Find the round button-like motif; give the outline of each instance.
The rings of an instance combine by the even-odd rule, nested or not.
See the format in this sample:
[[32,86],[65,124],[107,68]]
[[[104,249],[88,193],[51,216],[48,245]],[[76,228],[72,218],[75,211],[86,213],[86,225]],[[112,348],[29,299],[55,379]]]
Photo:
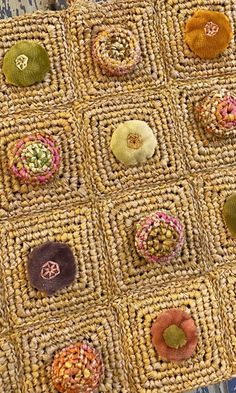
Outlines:
[[173,258],[181,251],[184,241],[184,231],[181,222],[176,218],[161,211],[157,211],[149,216],[142,218],[138,223],[136,227],[135,244],[138,253],[149,262],[157,262],[162,263],[169,262]]
[[180,309],[170,309],[161,313],[153,323],[151,330],[153,347],[154,346],[157,353],[162,359],[177,362],[181,362],[191,357],[196,350],[198,339],[197,329],[194,321],[188,313]]
[[120,76],[125,75],[133,71],[135,67],[138,63],[140,59],[141,50],[140,49],[139,43],[136,37],[130,30],[116,26],[112,27],[108,27],[97,34],[93,41],[92,48],[92,55],[95,62],[97,62],[101,69],[106,73],[111,76]]
[[188,45],[191,50],[198,56],[203,59],[212,59],[216,57],[225,50],[228,46],[233,36],[233,34],[230,22],[227,16],[220,12],[202,9],[195,12],[191,18],[187,21],[185,29],[185,41]]
[[73,282],[75,278],[76,270],[75,259],[71,250],[67,244],[56,242],[47,242],[32,250],[28,258],[27,266],[29,279],[32,286],[37,289],[50,295],[67,286]]
[[9,150],[9,166],[11,173],[21,181],[21,182],[29,184],[44,184],[51,180],[59,168],[61,159],[60,158],[60,151],[55,140],[51,136],[43,134],[37,133],[38,134],[28,135],[17,141],[13,148]]
[[6,53],[3,60],[3,67],[2,69],[6,79],[6,82],[13,85],[22,87],[26,86],[30,86],[43,80],[50,69],[50,63],[48,54],[46,50],[39,44],[35,42],[31,41],[19,41],[9,49]]
[[95,392],[99,385],[103,374],[103,366],[101,358],[94,348],[85,343],[75,343],[61,350],[60,352],[56,354],[52,365],[52,381],[55,388],[61,393],[91,393]]
[[232,237],[236,238],[236,192],[234,192],[225,200],[223,208],[223,218],[228,229]]
[[112,136],[110,145],[113,153],[118,160],[124,164],[128,166],[132,166],[142,164],[148,159],[153,156],[157,145],[157,141],[154,135],[152,130],[146,122],[138,120],[131,120],[120,124],[114,132]]
[[199,122],[204,130],[208,133],[209,136],[221,137],[222,138],[231,137],[236,135],[236,99],[232,93],[228,92],[223,89],[213,92],[199,102],[197,104],[195,108],[196,112],[196,118]]

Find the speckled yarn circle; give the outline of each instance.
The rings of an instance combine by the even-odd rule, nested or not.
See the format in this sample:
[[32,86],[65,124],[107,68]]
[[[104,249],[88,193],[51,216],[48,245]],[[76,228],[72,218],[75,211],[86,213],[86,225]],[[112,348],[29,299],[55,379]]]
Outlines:
[[56,143],[52,137],[47,135],[36,133],[38,134],[27,136],[19,140],[10,152],[10,156],[9,165],[11,173],[15,175],[21,182],[29,184],[46,184],[54,175],[57,172],[60,165],[60,151]]
[[138,40],[133,33],[129,30],[123,28],[117,27],[112,27],[103,30],[97,34],[93,42],[92,51],[93,58],[104,72],[111,76],[121,76],[133,71],[140,59],[140,54],[141,52]]
[[[138,253],[148,261],[153,263],[157,262],[162,263],[168,262],[179,253],[183,245],[184,241],[184,232],[183,227],[180,221],[176,218],[167,214],[167,213],[161,211],[157,211],[151,215],[141,219],[137,225],[135,239],[135,245]],[[148,248],[148,239],[151,232],[154,228],[159,228],[157,227],[163,223],[171,231],[177,233],[177,238],[174,246],[170,248],[169,252],[163,255],[156,255],[150,252]]]
[[236,100],[231,93],[226,91],[222,89],[218,91],[213,92],[196,105],[196,115],[197,119],[201,124],[204,130],[210,135],[223,138],[230,137],[236,135]]
[[63,349],[58,353],[55,356],[52,366],[52,381],[55,388],[61,393],[93,393],[99,385],[103,372],[103,365],[100,357],[95,350],[85,343],[75,343]]

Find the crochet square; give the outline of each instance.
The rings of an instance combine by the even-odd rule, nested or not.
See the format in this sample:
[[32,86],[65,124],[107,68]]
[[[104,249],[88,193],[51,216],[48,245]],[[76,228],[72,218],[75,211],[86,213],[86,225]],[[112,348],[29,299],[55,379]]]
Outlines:
[[236,323],[236,263],[234,262],[231,266],[225,267],[220,270],[216,284],[219,290],[221,297],[221,309],[223,312],[223,319],[226,341],[227,339],[227,348],[230,356],[233,367],[234,374],[236,370],[236,339],[235,335]]
[[233,239],[223,219],[223,208],[225,201],[235,190],[235,184],[236,170],[232,168],[233,169],[217,170],[210,174],[202,175],[201,173],[195,180],[195,184],[196,196],[198,200],[200,208],[200,218],[203,224],[204,231],[208,239],[208,245],[210,253],[209,263],[211,261],[213,269],[222,265],[226,266],[226,265],[235,261],[236,247],[235,239]]
[[[53,387],[51,381],[51,366],[55,354],[66,346],[80,341],[86,342],[94,348],[101,355],[104,366],[104,377],[100,385],[99,391],[106,393],[125,393],[130,391],[128,384],[128,377],[123,355],[120,337],[120,332],[116,325],[116,321],[112,312],[107,308],[96,307],[91,311],[86,313],[72,314],[63,319],[42,325],[38,326],[37,325],[21,331],[17,338],[22,361],[23,373],[23,378],[21,382],[24,391],[30,392],[37,391],[38,387],[41,393],[55,393],[56,391]],[[34,360],[37,359],[37,364]]]
[[0,337],[0,360],[1,358],[0,367],[1,370],[0,375],[0,386],[1,392],[7,393],[18,392],[20,384],[19,379],[19,373],[18,362],[16,352],[12,343],[7,337]]
[[[185,168],[181,151],[180,132],[177,125],[175,123],[171,100],[168,94],[164,92],[157,92],[159,93],[136,95],[128,95],[124,98],[115,98],[111,101],[105,100],[99,103],[99,108],[96,104],[92,107],[84,111],[82,128],[84,141],[82,148],[84,158],[85,172],[91,174],[91,181],[94,187],[94,191],[100,193],[107,193],[132,187],[143,186],[147,186],[177,178],[184,173]],[[118,125],[129,120],[141,120],[146,122],[151,128],[157,139],[157,146],[153,157],[148,159],[143,165],[131,167],[125,166],[116,159],[111,150],[110,143],[112,135]]]
[[[88,99],[96,97],[99,99],[102,95],[111,95],[113,99],[115,94],[120,93],[122,94],[153,87],[162,84],[166,80],[164,64],[160,51],[160,45],[156,28],[156,24],[158,20],[158,15],[155,11],[153,1],[135,0],[122,0],[118,2],[108,2],[101,4],[94,2],[93,4],[84,2],[82,8],[79,4],[66,13],[67,33],[67,39],[70,46],[70,56],[73,60],[74,70],[74,77],[78,96]],[[92,54],[92,42],[97,33],[105,29],[114,26],[130,30],[136,37],[139,41],[141,49],[141,58],[134,71],[124,76],[110,76],[102,72],[101,69],[93,59]]]
[[182,132],[183,143],[185,152],[186,152],[185,156],[188,166],[192,172],[200,171],[204,172],[221,167],[225,167],[229,165],[234,165],[235,161],[236,137],[222,138],[211,138],[198,121],[196,115],[196,107],[200,101],[220,88],[222,88],[233,92],[236,80],[232,78],[228,81],[225,77],[220,79],[195,83],[191,85],[179,88],[176,97],[176,106],[177,114]]
[[[222,322],[218,315],[219,303],[212,282],[209,278],[203,276],[196,279],[179,282],[172,285],[167,285],[160,290],[138,293],[121,302],[117,302],[117,310],[122,333],[125,355],[132,383],[135,387],[134,391],[145,393],[157,392],[166,393],[178,393],[199,386],[204,386],[229,377],[231,371],[225,345]],[[180,364],[167,362],[159,358],[152,344],[150,331],[152,324],[161,312],[171,308],[180,308],[190,313],[198,329],[199,337],[197,348],[193,357]]]
[[[140,189],[136,191],[128,192],[116,197],[112,196],[102,203],[101,208],[101,217],[113,278],[113,282],[114,290],[119,292],[142,291],[143,288],[154,288],[166,285],[166,283],[196,274],[208,269],[208,252],[206,246],[206,242],[201,225],[198,220],[199,212],[197,207],[193,198],[192,190],[187,181],[150,188],[148,190]],[[136,223],[144,216],[156,211],[157,210],[164,210],[177,217],[183,224],[186,239],[180,256],[176,257],[170,262],[165,264],[155,263],[149,263],[139,256],[136,251],[134,242]]]
[[36,110],[40,108],[48,108],[67,103],[75,98],[74,88],[72,79],[70,61],[67,42],[65,38],[65,27],[62,19],[60,15],[55,13],[53,14],[44,12],[43,14],[27,15],[5,21],[0,22],[0,69],[2,69],[3,59],[5,54],[17,41],[24,40],[32,40],[42,45],[48,53],[50,61],[51,69],[43,82],[32,86],[22,88],[6,84],[4,74],[0,72],[0,95],[1,113],[4,115],[10,113],[14,113],[25,110]]
[[187,20],[199,9],[207,9],[222,12],[229,18],[233,29],[235,29],[235,20],[236,4],[234,0],[208,0],[203,3],[193,0],[187,2],[184,0],[174,0],[156,1],[156,5],[161,21],[160,25],[162,33],[165,61],[170,77],[184,81],[199,78],[210,77],[234,73],[236,69],[235,39],[233,38],[229,46],[223,54],[212,60],[202,60],[193,53],[184,41],[184,33]]
[[[17,220],[10,221],[0,228],[0,250],[4,272],[4,287],[11,326],[20,325],[50,318],[54,318],[83,309],[89,309],[91,302],[104,299],[108,294],[109,290],[107,281],[108,277],[101,236],[96,209],[91,207],[91,203],[86,205],[75,205],[73,209],[69,208],[58,210],[54,209],[53,214],[48,213],[33,215]],[[75,257],[76,269],[76,278],[72,284],[50,297],[32,287],[30,283],[27,271],[27,262],[29,254],[34,248],[43,244],[48,241],[53,241],[65,243],[70,247]]]
[[[28,214],[32,212],[56,207],[66,205],[76,199],[85,199],[87,194],[82,166],[80,151],[79,126],[80,122],[79,115],[76,117],[71,109],[64,110],[52,111],[43,113],[27,114],[20,115],[3,119],[0,124],[0,203],[0,217],[13,216],[20,214]],[[27,135],[36,134],[37,132],[50,135],[55,139],[61,151],[61,162],[59,171],[52,180],[47,184],[39,186],[35,186],[22,184],[9,172],[9,163],[10,151],[15,145],[18,140]]]

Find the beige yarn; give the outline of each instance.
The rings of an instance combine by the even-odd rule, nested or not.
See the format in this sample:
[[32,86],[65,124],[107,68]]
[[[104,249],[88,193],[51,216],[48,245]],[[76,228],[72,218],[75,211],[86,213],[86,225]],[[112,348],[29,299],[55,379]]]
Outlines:
[[[99,4],[77,0],[64,12],[40,12],[0,22],[0,65],[6,51],[20,39],[38,41],[49,53],[52,69],[45,81],[32,87],[22,88],[6,85],[0,72],[0,385],[2,393],[56,393],[51,382],[50,370],[55,353],[75,341],[86,341],[100,353],[104,363],[105,374],[99,389],[100,393],[177,393],[229,378],[236,373],[236,265],[235,261],[236,245],[223,221],[222,210],[225,199],[235,190],[236,171],[235,166],[236,138],[221,140],[209,139],[197,122],[193,109],[199,100],[221,87],[234,92],[236,84],[236,53],[234,39],[223,55],[211,61],[200,61],[185,45],[183,35],[186,20],[200,7],[224,12],[235,28],[236,1],[206,0],[203,5],[199,2],[180,0],[110,0]],[[23,185],[10,175],[8,168],[8,151],[19,138],[37,131],[48,133],[54,137],[62,152],[61,167],[54,181],[39,188]],[[159,209],[166,210],[180,219],[184,226],[186,239],[181,255],[166,265],[149,264],[136,253],[134,242],[135,226],[140,218]],[[50,298],[30,286],[26,271],[27,258],[32,249],[49,240],[63,242],[71,247],[77,263],[76,281]],[[159,360],[151,343],[150,327],[160,312],[173,307],[181,308],[190,313],[198,328],[199,340],[196,352],[192,358],[179,365]],[[141,49],[141,59],[133,73],[118,78],[107,76],[91,58],[91,43],[95,34],[111,25],[124,26],[137,36]],[[128,120],[143,120],[151,127],[158,142],[155,154],[141,167],[125,167],[115,159],[109,148],[112,134],[119,124]]]

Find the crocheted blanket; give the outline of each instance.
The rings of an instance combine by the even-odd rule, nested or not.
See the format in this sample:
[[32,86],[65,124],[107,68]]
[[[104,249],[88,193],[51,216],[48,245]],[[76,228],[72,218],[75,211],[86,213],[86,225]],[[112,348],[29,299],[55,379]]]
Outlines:
[[117,393],[175,393],[227,379],[236,373],[236,265],[235,260],[236,208],[235,195],[236,101],[233,94],[236,80],[236,53],[233,33],[236,21],[236,2],[232,0],[207,0],[202,2],[179,0],[118,0],[95,4],[91,1],[77,1],[66,10],[58,12],[39,12],[0,22],[0,100],[1,104],[0,141],[0,390],[4,393],[108,392]]

